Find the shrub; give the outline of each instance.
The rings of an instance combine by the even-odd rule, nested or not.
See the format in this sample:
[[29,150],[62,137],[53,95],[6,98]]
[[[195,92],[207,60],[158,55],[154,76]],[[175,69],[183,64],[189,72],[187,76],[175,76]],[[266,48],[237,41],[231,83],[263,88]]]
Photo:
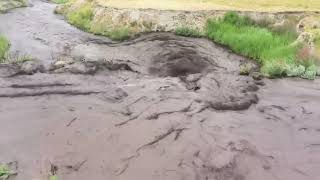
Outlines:
[[176,28],[175,33],[176,35],[188,37],[201,37],[203,36],[201,32],[198,29],[185,26],[180,27]]

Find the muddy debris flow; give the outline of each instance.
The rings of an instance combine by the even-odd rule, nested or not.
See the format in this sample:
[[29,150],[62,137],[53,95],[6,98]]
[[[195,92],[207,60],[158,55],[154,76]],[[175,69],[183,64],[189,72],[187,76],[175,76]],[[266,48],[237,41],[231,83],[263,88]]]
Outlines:
[[[319,80],[311,81],[296,79],[261,80],[250,76],[240,76],[239,67],[245,63],[253,63],[246,58],[233,54],[228,50],[213,43],[209,40],[179,37],[169,33],[150,33],[122,43],[111,42],[107,39],[90,35],[68,25],[64,20],[53,14],[54,5],[42,1],[34,0],[32,7],[14,10],[7,14],[0,15],[0,30],[12,40],[12,51],[34,54],[38,60],[17,65],[0,65],[0,163],[15,162],[20,163],[14,180],[37,179],[47,179],[50,174],[62,179],[75,180],[99,179],[124,180],[300,180],[318,180],[320,164],[320,111]],[[21,19],[27,14],[26,23]]]

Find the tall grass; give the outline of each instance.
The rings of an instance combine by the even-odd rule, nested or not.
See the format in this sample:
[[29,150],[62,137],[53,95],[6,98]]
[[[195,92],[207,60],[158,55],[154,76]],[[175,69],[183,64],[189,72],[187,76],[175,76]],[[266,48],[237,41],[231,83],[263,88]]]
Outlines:
[[7,52],[9,48],[9,44],[8,40],[4,37],[0,35],[0,63],[4,61],[6,55],[6,51]]
[[87,4],[84,4],[76,10],[72,11],[67,14],[67,18],[70,24],[72,24],[82,30],[86,31],[90,30],[91,24],[94,14],[92,9],[92,5],[89,3],[85,3]]
[[294,67],[298,65],[297,52],[301,48],[299,44],[294,44],[295,39],[292,35],[284,33],[276,33],[266,28],[256,25],[254,21],[247,17],[240,16],[236,13],[230,12],[220,19],[211,19],[207,21],[206,31],[208,38],[214,41],[229,47],[235,52],[257,60],[261,65],[261,71],[266,75],[270,77],[277,77],[286,75],[287,67]]

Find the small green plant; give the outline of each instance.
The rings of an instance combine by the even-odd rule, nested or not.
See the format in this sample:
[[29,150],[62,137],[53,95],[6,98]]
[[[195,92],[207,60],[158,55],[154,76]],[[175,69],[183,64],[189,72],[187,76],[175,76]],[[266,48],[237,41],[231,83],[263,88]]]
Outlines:
[[181,27],[176,28],[175,33],[176,35],[188,37],[201,37],[203,36],[201,32],[196,28],[189,27],[185,26]]
[[11,175],[15,175],[16,173],[11,171],[9,167],[6,165],[0,164],[0,180],[7,180]]
[[107,35],[111,39],[115,41],[123,41],[130,38],[130,30],[127,28],[117,28],[119,29],[115,29],[109,32]]
[[92,20],[94,15],[92,6],[90,3],[86,3],[82,5],[82,6],[75,10],[70,12],[67,14],[67,18],[70,24],[72,24],[80,29],[87,31],[90,30]]
[[9,43],[7,39],[5,37],[1,36],[0,37],[0,63],[4,62],[6,54],[9,48]]

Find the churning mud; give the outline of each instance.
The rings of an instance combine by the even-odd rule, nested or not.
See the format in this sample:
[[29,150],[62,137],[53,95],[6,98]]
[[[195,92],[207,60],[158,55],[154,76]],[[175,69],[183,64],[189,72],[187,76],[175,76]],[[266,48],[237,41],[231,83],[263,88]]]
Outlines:
[[[32,179],[47,179],[50,174],[55,174],[61,179],[76,180],[99,179],[124,180],[271,180],[316,180],[320,178],[320,143],[319,80],[311,81],[291,79],[269,80],[256,80],[248,76],[239,76],[239,66],[250,61],[204,39],[195,39],[175,36],[169,33],[153,33],[122,43],[113,43],[106,39],[92,36],[73,28],[57,17],[48,13],[53,11],[54,5],[34,0],[34,7],[16,10],[0,17],[2,23],[4,17],[15,21],[0,24],[0,30],[13,37],[12,46],[13,50],[22,53],[34,52],[40,62],[20,66],[12,65],[0,65],[0,162],[13,162],[17,164],[18,175],[10,178],[19,180]],[[19,20],[23,15],[50,20],[45,28],[54,25],[58,28],[43,31],[40,27],[44,21],[35,21],[28,26],[32,31],[15,36],[13,32],[21,32]],[[35,37],[42,36],[50,43],[39,45]],[[55,51],[55,58],[49,60],[50,53],[49,49]],[[26,42],[16,43],[23,39],[28,40],[30,47],[26,46]],[[45,68],[36,64],[45,64]]]

